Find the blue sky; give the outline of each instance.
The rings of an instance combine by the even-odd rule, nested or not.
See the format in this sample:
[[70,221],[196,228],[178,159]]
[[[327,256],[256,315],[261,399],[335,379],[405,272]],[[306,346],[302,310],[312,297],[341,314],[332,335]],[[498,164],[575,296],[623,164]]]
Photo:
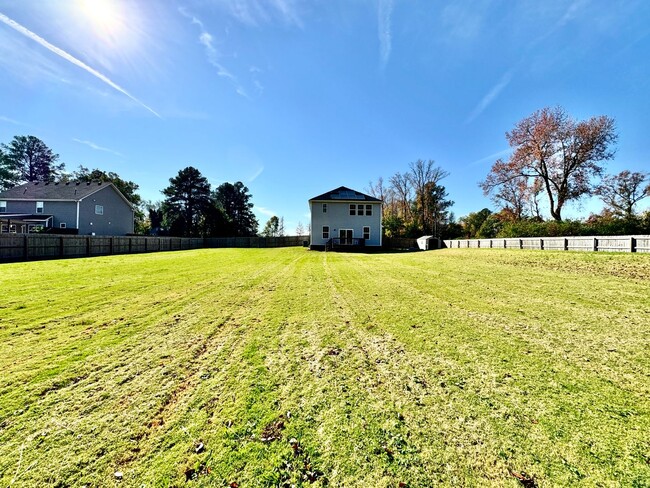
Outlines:
[[[541,107],[560,105],[578,119],[604,114],[615,118],[619,134],[616,159],[608,163],[608,172],[650,169],[650,2],[644,0],[444,1],[423,0],[0,0],[0,142],[9,142],[14,135],[35,135],[57,152],[70,170],[82,165],[112,171],[139,184],[142,197],[159,201],[170,177],[186,166],[195,165],[215,187],[225,181],[243,181],[250,189],[261,226],[272,215],[284,216],[288,232],[309,221],[307,199],[341,185],[364,191],[370,181],[406,170],[410,161],[432,159],[451,174],[443,183],[456,203],[453,210],[458,217],[491,205],[477,186],[496,158],[508,155],[505,134],[518,121]],[[584,216],[602,206],[595,200],[563,211],[563,216]]]

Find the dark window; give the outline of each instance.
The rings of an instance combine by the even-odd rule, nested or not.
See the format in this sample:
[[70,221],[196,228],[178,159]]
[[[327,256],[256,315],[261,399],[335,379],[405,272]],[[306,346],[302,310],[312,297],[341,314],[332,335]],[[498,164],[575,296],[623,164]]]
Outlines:
[[38,202],[37,200],[36,205],[36,213],[43,213],[43,209],[44,203],[42,202]]
[[322,211],[323,213],[327,213],[327,203],[323,203],[322,206]]
[[356,205],[354,204],[350,204],[349,209],[350,215],[352,216],[356,215]]
[[358,205],[357,208],[357,213],[359,216],[363,216],[364,214],[364,205]]
[[330,229],[329,226],[323,226],[322,229],[322,235],[323,239],[329,239],[329,233]]
[[372,205],[366,205],[365,210],[366,210],[366,214],[367,216],[371,216],[372,214]]
[[363,228],[363,239],[368,240],[370,239],[370,227],[366,226],[364,227]]
[[65,222],[61,222],[60,224],[60,228],[64,229],[64,228],[68,227],[67,226]]
[[102,205],[95,205],[95,214],[99,215],[103,215],[104,209]]
[[6,213],[7,209],[7,202],[5,201],[0,201],[0,213]]

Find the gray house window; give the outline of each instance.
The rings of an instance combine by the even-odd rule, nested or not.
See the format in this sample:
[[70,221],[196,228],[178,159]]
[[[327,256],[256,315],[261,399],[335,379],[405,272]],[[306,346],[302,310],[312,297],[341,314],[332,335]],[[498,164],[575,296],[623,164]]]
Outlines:
[[364,215],[364,205],[358,205],[357,208],[357,215],[362,216]]
[[369,240],[370,238],[370,227],[368,226],[364,226],[363,229],[363,239],[365,240]]
[[0,213],[6,213],[7,209],[7,202],[5,201],[0,201]]
[[322,229],[322,238],[325,239],[329,239],[329,234],[330,230],[329,226],[323,226]]
[[103,215],[104,211],[104,209],[102,205],[95,205],[95,214],[98,215]]
[[367,216],[371,216],[372,214],[372,205],[369,204],[365,206],[366,214]]
[[327,203],[323,203],[322,206],[322,211],[323,213],[327,213]]
[[63,229],[67,227],[66,223],[64,222],[60,222],[60,228]]
[[352,216],[356,215],[356,205],[354,204],[350,204],[349,209],[350,215]]
[[36,204],[36,213],[43,213],[43,211],[44,203],[41,201],[37,201]]

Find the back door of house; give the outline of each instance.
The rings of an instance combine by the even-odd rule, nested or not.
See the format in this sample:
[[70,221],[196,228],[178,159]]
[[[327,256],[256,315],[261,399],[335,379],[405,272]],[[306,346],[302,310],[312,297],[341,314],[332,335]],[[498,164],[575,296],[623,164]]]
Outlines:
[[353,241],[353,230],[351,229],[340,229],[339,231],[340,243],[342,245],[352,245]]

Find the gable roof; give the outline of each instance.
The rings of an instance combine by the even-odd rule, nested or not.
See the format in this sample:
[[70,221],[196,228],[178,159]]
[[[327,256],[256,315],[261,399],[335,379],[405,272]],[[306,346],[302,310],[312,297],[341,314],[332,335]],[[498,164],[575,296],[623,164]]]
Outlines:
[[377,202],[381,202],[380,199],[353,190],[344,186],[340,187],[308,200],[311,201],[352,201],[356,202],[360,201]]
[[132,205],[116,187],[112,183],[104,182],[94,182],[90,183],[82,182],[55,183],[39,182],[31,182],[11,188],[0,193],[0,199],[9,200],[22,200],[31,201],[35,200],[44,201],[52,200],[73,201],[80,201],[93,194],[108,187],[112,187],[114,191],[124,199],[127,204],[131,207]]

